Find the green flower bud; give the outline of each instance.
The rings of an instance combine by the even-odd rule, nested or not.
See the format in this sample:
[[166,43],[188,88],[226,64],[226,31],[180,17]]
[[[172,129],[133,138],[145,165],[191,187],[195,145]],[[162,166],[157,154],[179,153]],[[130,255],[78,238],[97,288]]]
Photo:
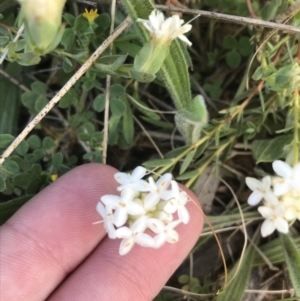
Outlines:
[[167,55],[169,50],[169,46],[164,44],[158,43],[155,42],[151,40],[145,44],[136,56],[134,62],[134,70],[137,71],[152,74],[156,74],[162,66]]
[[201,133],[203,127],[207,124],[208,120],[208,112],[203,98],[201,95],[197,95],[187,107],[178,111],[175,116],[175,122],[178,128],[178,129],[185,138],[188,144],[192,144],[199,140]]
[[60,41],[64,31],[64,25],[61,24],[62,12],[66,0],[19,0],[21,7],[20,17],[21,21],[25,23],[25,36],[27,44],[27,48],[26,50],[35,52],[39,54],[45,54],[56,48]]

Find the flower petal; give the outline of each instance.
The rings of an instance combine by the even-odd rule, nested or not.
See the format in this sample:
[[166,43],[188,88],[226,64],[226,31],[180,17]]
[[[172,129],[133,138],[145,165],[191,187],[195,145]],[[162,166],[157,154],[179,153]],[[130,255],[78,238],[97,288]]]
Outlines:
[[155,206],[156,206],[160,199],[160,198],[157,194],[151,193],[149,193],[146,197],[144,201],[144,205],[145,209],[149,209]]
[[120,201],[121,201],[121,198],[119,196],[113,195],[105,195],[101,197],[101,201],[105,204],[103,205],[109,206],[113,209],[115,209]]
[[164,208],[164,209],[167,213],[171,213],[172,214],[176,212],[178,208],[178,201],[177,203],[176,199],[173,199],[169,200]]
[[279,200],[278,202],[278,199],[273,192],[269,191],[266,194],[265,192],[264,198],[267,203],[274,205],[278,204]]
[[258,210],[261,215],[265,218],[269,218],[273,216],[274,214],[273,210],[270,208],[266,206],[260,206],[259,208],[258,206]]
[[163,246],[165,244],[166,240],[166,234],[164,233],[162,233],[157,235],[153,238],[154,242],[153,248],[159,248]]
[[118,229],[115,231],[117,239],[118,238],[128,238],[132,237],[132,233],[131,229],[125,226],[123,227],[122,227]]
[[288,223],[284,218],[280,217],[279,217],[274,220],[274,224],[277,230],[282,233],[288,233],[289,229],[289,227]]
[[254,191],[261,188],[261,182],[255,178],[251,177],[245,177],[247,178],[245,180],[246,184],[250,190]]
[[178,242],[179,238],[179,237],[178,233],[173,229],[171,229],[167,232],[167,236],[166,238],[167,242],[172,243],[174,243]]
[[124,238],[121,243],[119,249],[119,254],[122,255],[126,255],[133,247],[135,243],[133,237],[129,237],[131,238]]
[[152,247],[154,246],[154,242],[153,238],[149,235],[145,233],[143,233],[139,234],[135,239],[135,242],[139,245],[145,247]]
[[251,206],[255,206],[262,200],[263,196],[263,194],[259,191],[253,191],[249,197],[248,200],[248,204]]
[[163,232],[164,232],[165,228],[165,225],[161,220],[153,218],[150,218],[147,223],[148,226],[154,233],[159,234]]
[[292,173],[292,169],[286,162],[279,160],[275,160],[272,165],[273,169],[277,175],[278,175],[284,178],[288,178],[291,177]]
[[184,206],[179,206],[178,209],[178,215],[179,219],[183,222],[182,223],[186,224],[188,223],[190,219],[190,215],[186,207]]
[[133,201],[128,204],[127,209],[128,214],[133,215],[139,215],[145,213],[145,209],[139,204]]
[[117,207],[114,213],[114,223],[116,227],[120,227],[124,225],[126,222],[128,217],[127,208],[122,207],[118,206],[120,207]]
[[96,210],[103,219],[105,219],[106,215],[106,211],[104,205],[100,202],[98,202],[96,208]]
[[147,169],[141,166],[139,166],[135,168],[132,172],[131,176],[132,180],[138,180],[142,179],[145,175],[147,170],[145,170]]
[[263,237],[265,237],[273,233],[275,229],[275,227],[274,223],[267,219],[268,220],[265,220],[262,224],[261,229],[261,233]]

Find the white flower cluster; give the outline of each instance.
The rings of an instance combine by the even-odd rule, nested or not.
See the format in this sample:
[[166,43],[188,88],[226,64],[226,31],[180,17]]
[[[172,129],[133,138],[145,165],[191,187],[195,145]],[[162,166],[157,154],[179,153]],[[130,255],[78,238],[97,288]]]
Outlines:
[[262,237],[265,237],[271,234],[276,230],[283,233],[288,233],[289,227],[289,221],[295,221],[296,219],[300,220],[300,163],[292,167],[283,161],[275,160],[272,165],[277,176],[266,176],[260,181],[254,178],[248,177],[246,179],[247,186],[253,191],[248,200],[248,205],[255,206],[263,200],[263,206],[259,206],[258,210],[265,220],[262,225],[261,230]]
[[192,29],[192,25],[188,24],[183,25],[184,21],[178,15],[174,15],[170,17],[165,20],[163,13],[159,11],[153,10],[149,16],[149,20],[146,20],[138,18],[136,22],[141,22],[146,29],[151,33],[151,37],[155,40],[165,43],[171,42],[174,39],[179,38],[188,45],[191,46],[192,44],[184,34]]
[[[119,250],[120,255],[125,255],[131,250],[135,243],[144,247],[160,248],[165,242],[176,243],[179,239],[179,234],[173,229],[181,223],[187,224],[190,219],[189,212],[185,206],[189,199],[187,194],[179,188],[178,183],[172,179],[172,175],[168,173],[160,177],[156,183],[151,176],[147,181],[142,179],[146,174],[146,168],[139,166],[130,174],[119,172],[114,175],[116,181],[121,184],[118,188],[120,195],[105,195],[101,197],[101,202],[98,202],[96,209],[103,219],[105,228],[110,239],[122,238]],[[150,229],[155,235],[145,233],[145,229]],[[173,214],[178,218],[175,221]]]

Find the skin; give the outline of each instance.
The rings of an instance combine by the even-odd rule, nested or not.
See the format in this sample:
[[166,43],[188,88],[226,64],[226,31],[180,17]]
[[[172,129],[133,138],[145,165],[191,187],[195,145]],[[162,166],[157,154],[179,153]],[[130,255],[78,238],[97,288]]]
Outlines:
[[[155,297],[172,274],[185,258],[197,240],[202,230],[203,222],[203,217],[200,211],[193,202],[189,202],[187,207],[191,215],[191,221],[186,225],[180,225],[175,229],[179,232],[180,240],[175,244],[166,244],[158,250],[145,248],[135,245],[128,255],[120,256],[118,252],[121,239],[112,240],[108,239],[102,224],[92,224],[101,219],[95,209],[97,202],[103,194],[116,194],[118,185],[113,176],[117,170],[107,165],[93,163],[78,167],[69,172],[50,185],[34,197],[15,213],[0,229],[0,293],[2,301],[29,300],[27,301],[58,300],[90,300],[109,300],[138,301],[151,300]],[[186,188],[182,187],[194,201],[198,202],[194,194]]]

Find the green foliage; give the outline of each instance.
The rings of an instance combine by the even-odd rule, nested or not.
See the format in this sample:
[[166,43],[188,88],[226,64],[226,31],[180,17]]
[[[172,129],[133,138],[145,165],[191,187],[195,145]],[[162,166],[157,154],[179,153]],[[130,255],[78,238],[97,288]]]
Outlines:
[[296,297],[300,297],[300,250],[297,246],[292,238],[287,235],[280,235],[281,239],[282,247],[284,251],[285,259],[286,263],[287,263],[289,275],[293,286],[295,291],[295,295]]
[[292,140],[292,136],[280,136],[273,139],[261,140],[257,140],[253,142],[252,147],[252,152],[255,159],[257,163],[264,162],[272,162],[278,159],[283,157],[285,147],[290,144]]
[[243,56],[247,57],[248,56],[252,53],[253,49],[253,47],[250,43],[249,39],[245,37],[242,37],[238,40],[234,37],[230,35],[224,37],[223,42],[223,47],[226,49],[230,50],[226,55],[226,61],[229,67],[233,69],[239,67]]

